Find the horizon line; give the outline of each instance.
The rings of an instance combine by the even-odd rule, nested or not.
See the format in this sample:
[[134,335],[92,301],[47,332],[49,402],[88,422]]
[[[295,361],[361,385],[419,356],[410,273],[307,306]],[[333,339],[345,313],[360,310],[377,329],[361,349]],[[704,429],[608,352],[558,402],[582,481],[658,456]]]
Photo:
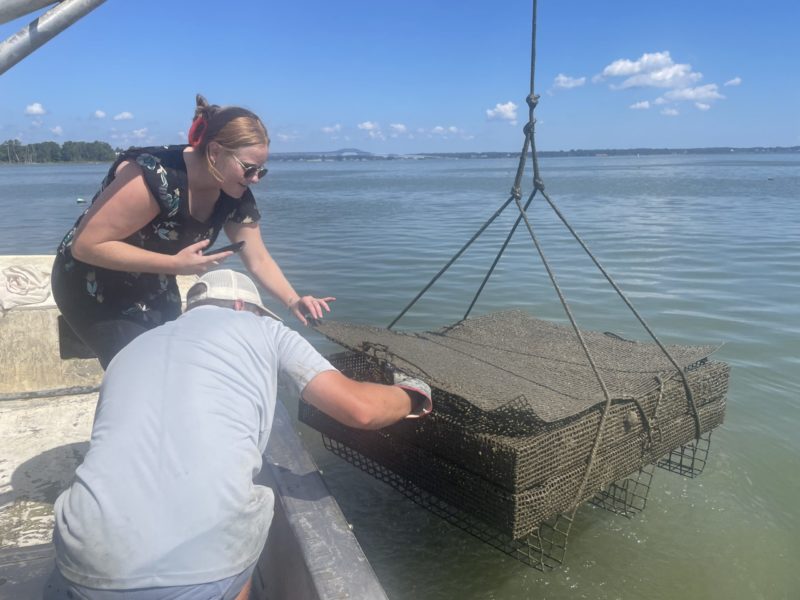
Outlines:
[[[795,152],[800,152],[800,145],[788,146],[725,146],[669,147],[641,147],[619,148],[577,148],[566,150],[537,150],[536,154],[602,153],[673,152],[722,151],[754,151],[761,150]],[[334,150],[325,150],[313,151],[307,150],[270,152],[270,156],[309,154],[319,155],[348,154],[380,156],[407,156],[432,155],[483,154],[519,155],[520,151],[508,150],[478,150],[444,151],[382,152],[365,151],[357,148],[341,148]],[[528,154],[533,154],[529,149]]]

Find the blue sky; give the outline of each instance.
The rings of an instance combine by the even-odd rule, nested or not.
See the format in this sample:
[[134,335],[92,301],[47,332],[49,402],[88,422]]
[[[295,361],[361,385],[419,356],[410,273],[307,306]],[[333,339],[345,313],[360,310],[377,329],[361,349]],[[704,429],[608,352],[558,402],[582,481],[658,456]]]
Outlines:
[[[318,151],[352,147],[379,153],[482,151],[520,151],[529,85],[531,1],[525,0],[282,1],[110,0],[0,77],[0,140],[15,138],[27,142],[101,139],[119,147],[184,142],[198,91],[217,104],[241,104],[260,114],[270,130],[273,152]],[[535,90],[542,96],[536,112],[538,149],[733,146],[800,146],[800,46],[797,42],[800,6],[795,0],[736,2],[717,0],[660,2],[539,0]],[[0,26],[2,41],[33,19],[29,15]]]

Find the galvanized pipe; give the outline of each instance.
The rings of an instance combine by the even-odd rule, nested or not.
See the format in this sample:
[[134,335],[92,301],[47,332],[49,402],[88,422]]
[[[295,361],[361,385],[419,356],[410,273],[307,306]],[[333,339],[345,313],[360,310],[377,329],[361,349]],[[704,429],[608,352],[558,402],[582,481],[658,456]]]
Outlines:
[[[0,44],[0,76],[9,69],[28,55],[104,2],[106,0],[64,0]],[[28,3],[29,7],[40,2]]]
[[3,0],[0,4],[0,24],[6,23],[17,18],[35,11],[43,7],[56,3],[55,0]]

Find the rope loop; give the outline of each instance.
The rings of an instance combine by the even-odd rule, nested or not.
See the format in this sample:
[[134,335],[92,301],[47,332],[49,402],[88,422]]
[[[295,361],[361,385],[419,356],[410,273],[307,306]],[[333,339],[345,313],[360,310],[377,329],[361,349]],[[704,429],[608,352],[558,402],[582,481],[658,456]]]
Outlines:
[[518,185],[514,185],[511,190],[511,194],[512,198],[516,200],[520,200],[522,197],[521,189]]
[[533,109],[538,105],[538,103],[540,96],[537,94],[533,94],[533,93],[529,95],[528,95],[526,99],[526,101],[529,107]]
[[524,133],[526,137],[532,135],[534,122],[532,121],[528,121],[523,128],[523,133]]
[[538,178],[534,178],[534,188],[540,191],[543,192],[545,191],[545,185],[543,180],[537,177]]

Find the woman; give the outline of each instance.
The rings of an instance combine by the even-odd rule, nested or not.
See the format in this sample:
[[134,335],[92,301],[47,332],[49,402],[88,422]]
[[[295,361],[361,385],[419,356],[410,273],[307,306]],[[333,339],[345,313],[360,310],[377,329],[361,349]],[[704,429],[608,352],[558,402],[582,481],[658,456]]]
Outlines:
[[334,297],[299,296],[264,246],[258,223],[260,214],[249,186],[259,181],[266,173],[269,139],[265,126],[255,114],[243,108],[211,105],[198,94],[194,121],[189,133],[189,145],[128,149],[115,160],[93,201],[60,244],[52,272],[53,296],[66,321],[97,355],[104,369],[120,349],[141,333],[179,316],[182,304],[174,275],[202,274],[233,254],[229,251],[204,257],[203,250],[213,244],[222,228],[231,242],[244,242],[241,253],[244,264],[258,282],[306,325],[306,315],[319,320]]

